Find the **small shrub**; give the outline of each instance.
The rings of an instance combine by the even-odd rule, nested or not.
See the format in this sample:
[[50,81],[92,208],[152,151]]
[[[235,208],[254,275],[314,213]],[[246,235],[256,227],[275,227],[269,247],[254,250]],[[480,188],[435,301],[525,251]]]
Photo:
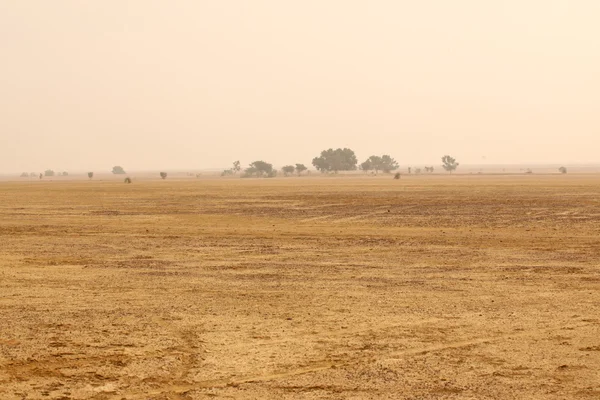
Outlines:
[[567,172],[567,168],[563,166],[562,165],[559,169],[559,172],[562,174],[566,174]]
[[399,180],[401,176],[401,175],[398,171],[394,176],[394,178],[392,179]]
[[89,179],[92,179],[94,175],[94,173],[92,172],[88,172],[88,174],[87,174]]
[[129,184],[133,183],[132,182],[131,178],[127,177],[124,179],[124,183]]
[[165,172],[160,172],[160,176],[163,180],[167,178],[167,173]]

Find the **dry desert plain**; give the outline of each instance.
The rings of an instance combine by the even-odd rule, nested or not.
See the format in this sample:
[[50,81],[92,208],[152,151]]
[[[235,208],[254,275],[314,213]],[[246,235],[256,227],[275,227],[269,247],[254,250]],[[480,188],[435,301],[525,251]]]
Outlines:
[[137,180],[129,186],[117,179],[0,182],[0,399],[595,399],[600,398],[600,175],[494,176],[461,175],[405,176],[399,181],[386,177],[325,177]]

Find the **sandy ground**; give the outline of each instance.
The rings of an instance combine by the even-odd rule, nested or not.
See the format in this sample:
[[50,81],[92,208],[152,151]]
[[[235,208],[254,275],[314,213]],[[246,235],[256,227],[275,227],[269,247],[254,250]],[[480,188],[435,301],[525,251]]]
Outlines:
[[120,181],[0,182],[0,399],[458,399],[600,399],[600,176],[457,176],[403,177],[399,182],[387,177],[300,178],[137,181],[127,186]]

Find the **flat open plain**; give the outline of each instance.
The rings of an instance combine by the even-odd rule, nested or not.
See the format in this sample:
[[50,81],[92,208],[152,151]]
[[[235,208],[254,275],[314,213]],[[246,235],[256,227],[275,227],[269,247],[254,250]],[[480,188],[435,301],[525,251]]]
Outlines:
[[453,176],[367,177],[322,177],[259,179],[195,179],[139,180],[128,186],[119,180],[0,182],[0,399],[459,399],[600,399],[600,175]]

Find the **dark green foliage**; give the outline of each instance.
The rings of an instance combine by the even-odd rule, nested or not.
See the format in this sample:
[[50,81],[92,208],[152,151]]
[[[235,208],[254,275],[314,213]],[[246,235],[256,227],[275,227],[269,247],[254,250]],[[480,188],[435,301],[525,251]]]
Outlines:
[[312,163],[315,168],[321,172],[328,172],[349,171],[356,170],[357,166],[357,159],[354,152],[350,149],[346,148],[343,149],[339,148],[335,150],[331,149],[321,151],[321,156],[313,158]]

